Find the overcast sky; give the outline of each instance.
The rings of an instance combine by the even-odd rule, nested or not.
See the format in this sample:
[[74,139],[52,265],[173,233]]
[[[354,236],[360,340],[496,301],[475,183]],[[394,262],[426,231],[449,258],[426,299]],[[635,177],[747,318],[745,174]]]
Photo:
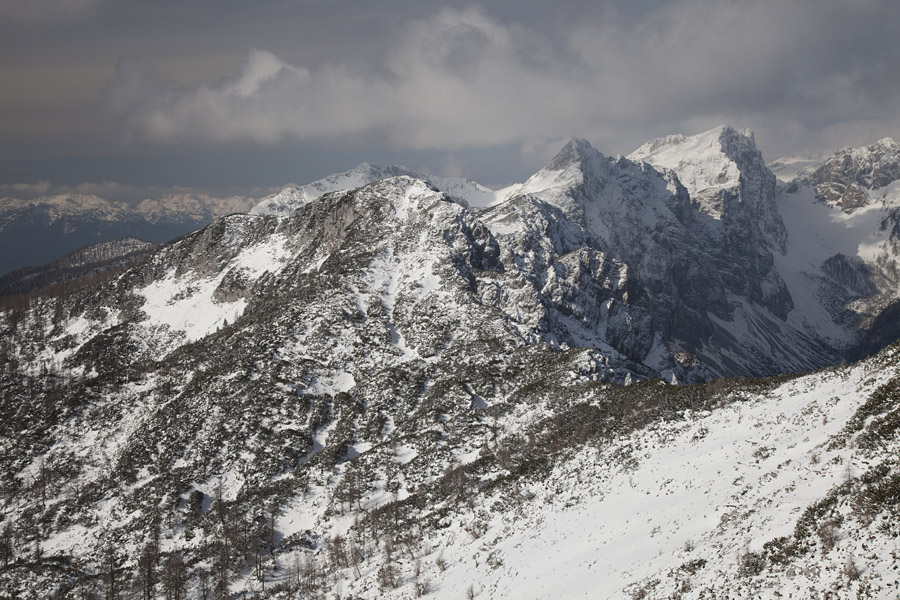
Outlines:
[[676,0],[568,1],[500,0],[461,5],[419,0],[0,0],[0,195],[23,195],[68,187],[186,186],[221,192],[304,183],[367,161],[383,165],[396,163],[438,174],[467,176],[492,186],[520,180],[541,166],[570,136],[584,137],[606,154],[628,153],[644,141],[672,133],[696,133],[724,123],[751,128],[768,160],[790,153],[818,153],[900,135],[900,5],[896,0]]

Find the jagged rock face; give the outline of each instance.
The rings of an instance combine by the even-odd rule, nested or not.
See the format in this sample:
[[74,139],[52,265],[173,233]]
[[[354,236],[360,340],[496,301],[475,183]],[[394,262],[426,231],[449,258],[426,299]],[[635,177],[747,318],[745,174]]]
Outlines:
[[753,134],[748,130],[737,130],[729,126],[722,126],[694,136],[674,135],[648,142],[629,155],[630,160],[648,162],[656,167],[674,170],[702,212],[722,221],[735,223],[745,220],[747,212],[755,218],[768,243],[777,247],[783,247],[785,233],[775,203],[775,179],[755,145]]
[[[70,555],[68,531],[91,528],[102,518],[109,526],[85,542],[79,556],[99,556],[112,545],[123,564],[134,565],[156,505],[180,519],[178,543],[207,536],[209,506],[229,504],[244,528],[264,518],[263,506],[285,508],[317,485],[318,477],[295,477],[302,472],[324,473],[373,447],[400,448],[405,438],[431,478],[439,475],[460,444],[469,444],[470,416],[500,405],[498,413],[513,409],[519,401],[547,393],[547,377],[597,385],[599,379],[624,379],[630,372],[610,357],[591,350],[556,351],[541,343],[526,318],[505,318],[500,290],[510,290],[497,239],[469,210],[422,182],[401,176],[315,199],[286,219],[235,214],[166,247],[104,287],[55,301],[38,304],[27,316],[4,314],[0,377],[2,420],[2,489],[18,489],[18,479],[40,455],[49,465],[52,503],[29,505],[7,518],[16,525],[15,556],[26,545],[37,542],[49,556]],[[401,468],[413,458],[384,465],[393,490],[407,494]],[[0,590],[38,589],[42,582],[0,574]],[[307,527],[278,525],[292,548],[308,543]],[[80,573],[64,568],[46,577],[53,592],[63,589]],[[40,369],[54,372],[40,393],[32,394]],[[206,540],[192,557],[212,561],[212,548]],[[45,533],[34,534],[24,523],[47,519]],[[233,547],[227,571],[243,560]],[[62,481],[75,487],[57,497]],[[110,500],[103,517],[94,508]],[[72,443],[61,441],[61,422]]]
[[[477,326],[483,336],[504,322],[496,309],[478,303],[479,278],[496,279],[495,271],[502,271],[497,243],[487,229],[466,209],[421,181],[403,177],[384,180],[357,190],[322,196],[285,219],[252,215],[233,215],[165,248],[117,281],[111,303],[118,316],[100,326],[127,322],[150,354],[135,354],[135,359],[162,358],[184,343],[198,340],[240,317],[266,319],[278,315],[303,325],[304,334],[296,333],[308,352],[328,357],[337,351],[348,364],[374,350],[366,345],[379,339],[387,355],[419,359],[438,356],[446,345]],[[365,335],[354,337],[356,319],[368,320]],[[338,332],[346,330],[352,339],[343,341]]]
[[[425,185],[422,197],[437,194],[434,187],[406,175],[382,178],[405,170],[365,165],[301,188],[289,188],[259,205],[252,215],[233,215],[167,248],[119,283],[114,296],[120,325],[137,313],[147,315],[125,328],[135,339],[136,356],[157,359],[252,311],[290,273],[314,299],[320,287],[336,298],[367,287],[365,282],[338,275],[328,268],[335,261],[342,264],[350,258],[345,242],[392,257],[402,248],[403,260],[367,254],[368,279],[389,277],[370,272],[407,270],[410,282],[422,277],[427,284],[392,282],[390,306],[411,301],[396,289],[423,287],[430,291],[388,328],[408,356],[434,356],[451,329],[471,330],[472,324],[501,319],[510,334],[526,343],[540,341],[561,347],[588,347],[608,357],[597,378],[621,381],[628,372],[637,377],[658,376],[681,382],[700,381],[716,375],[756,375],[818,367],[835,360],[834,351],[808,328],[786,320],[794,305],[772,257],[784,244],[784,226],[774,206],[774,183],[749,135],[726,127],[689,138],[676,136],[652,142],[634,154],[643,160],[604,157],[584,140],[572,140],[547,166],[524,183],[495,193],[488,209],[468,210],[466,199],[444,195],[442,214],[451,206],[461,234],[422,225],[419,204],[409,202],[408,190]],[[458,279],[466,290],[451,293],[458,315],[433,322],[441,331],[429,331],[429,323],[402,319],[438,310],[437,290]],[[859,281],[833,282],[833,298],[848,298],[861,289]],[[482,193],[472,182],[441,181],[464,196]],[[459,253],[451,255],[430,250],[438,237]],[[427,268],[409,258],[418,245],[429,259]],[[374,184],[324,195],[372,179]],[[831,279],[848,270],[836,264]],[[415,337],[428,348],[406,344]],[[310,223],[317,223],[314,233],[305,232]],[[298,302],[292,297],[281,300],[286,305]]]
[[812,173],[802,179],[805,183],[815,186],[817,195],[820,199],[849,213],[856,209],[870,204],[870,195],[868,191],[883,188],[900,178],[900,146],[890,138],[885,138],[874,144],[863,148],[845,148],[834,155]]
[[776,205],[776,177],[766,166],[750,132],[723,126],[695,136],[671,136],[649,142],[628,156],[634,160],[643,160],[658,167],[674,170],[703,214],[713,218],[705,220],[709,236],[716,248],[714,254],[717,258],[716,271],[721,274],[729,292],[763,306],[783,321],[793,307],[789,292],[774,267],[773,252],[785,253],[786,231]]
[[354,169],[343,173],[330,175],[318,181],[306,185],[288,187],[260,202],[250,210],[250,214],[261,215],[286,216],[313,200],[327,193],[350,190],[390,177],[401,176],[417,177],[416,173],[403,167],[391,166],[384,168],[367,163],[363,163]]
[[[775,267],[773,252],[783,252],[786,231],[775,206],[775,178],[767,169],[751,135],[725,127],[691,138],[676,136],[652,142],[634,154],[643,161],[604,157],[584,140],[573,140],[543,169],[524,183],[496,192],[490,206],[477,213],[481,226],[497,240],[501,269],[486,269],[470,283],[477,301],[500,311],[509,322],[518,324],[522,336],[571,347],[591,347],[615,357],[612,362],[640,376],[657,375],[684,382],[706,379],[714,374],[746,375],[813,368],[834,360],[833,352],[809,331],[784,322],[793,307],[792,298]],[[313,212],[309,204],[323,190],[339,189],[384,175],[387,171],[367,164],[302,188],[288,189],[256,209],[256,213],[280,215]],[[218,298],[232,298],[247,285],[238,278]],[[662,165],[661,173],[646,162],[677,166],[682,176]],[[792,339],[792,344],[770,344],[772,336]]]
[[[548,334],[571,345],[601,347],[608,343],[630,359],[650,367],[652,371],[684,381],[720,374],[772,373],[786,367],[799,370],[829,363],[835,355],[807,331],[785,323],[793,306],[791,296],[776,269],[773,253],[780,252],[785,242],[784,226],[775,206],[775,183],[751,137],[727,128],[692,138],[676,137],[650,143],[639,155],[655,159],[658,154],[685,172],[699,200],[695,200],[681,183],[681,176],[662,165],[659,172],[646,161],[604,157],[584,140],[573,140],[544,168],[523,184],[503,190],[509,198],[479,214],[498,239],[508,262],[524,269],[548,315]],[[565,267],[556,263],[575,251],[600,253],[604,261],[616,263],[600,271],[620,276],[615,286],[598,286],[594,302],[584,298],[581,310],[555,304],[554,296],[541,292],[547,280],[559,287]],[[786,336],[805,351],[798,353],[768,340]],[[564,283],[569,289],[586,288],[583,280]],[[684,365],[703,366],[695,373],[685,372]],[[609,310],[628,317],[611,318]],[[712,215],[715,205],[723,210]]]
[[[548,333],[573,346],[611,346],[633,361],[643,363],[656,346],[678,338],[684,350],[693,350],[712,332],[705,310],[729,312],[719,280],[703,275],[711,261],[688,237],[691,227],[696,226],[696,216],[686,192],[673,175],[663,176],[650,167],[621,158],[608,160],[583,140],[573,140],[542,170],[510,192],[510,199],[479,214],[499,239],[507,262],[521,267],[532,282],[547,313]],[[677,364],[670,358],[650,368],[675,372]]]

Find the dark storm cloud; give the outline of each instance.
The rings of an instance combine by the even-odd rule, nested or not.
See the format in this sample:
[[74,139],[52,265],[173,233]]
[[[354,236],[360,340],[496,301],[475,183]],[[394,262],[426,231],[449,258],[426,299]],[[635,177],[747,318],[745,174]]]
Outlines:
[[40,21],[57,21],[85,15],[94,11],[104,0],[0,0],[0,18],[9,21],[29,22]]
[[[277,143],[287,139],[317,139],[378,134],[384,135],[397,147],[423,149],[502,144],[529,135],[555,134],[560,119],[549,119],[545,128],[522,127],[546,110],[555,111],[557,94],[577,84],[574,75],[548,54],[536,32],[503,24],[475,9],[459,10],[445,9],[430,18],[409,21],[385,53],[377,70],[350,64],[331,64],[312,69],[290,63],[266,50],[251,50],[239,74],[212,84],[180,89],[153,83],[154,74],[123,64],[110,88],[111,105],[124,115],[133,132],[157,143],[236,142]],[[583,116],[572,113],[572,125]]]
[[554,30],[541,31],[538,24],[498,18],[481,9],[442,9],[429,17],[407,21],[384,51],[377,69],[358,69],[350,62],[308,68],[264,50],[251,50],[238,76],[179,90],[155,82],[148,72],[126,74],[123,66],[111,88],[114,104],[138,136],[156,143],[277,143],[289,139],[322,139],[379,133],[399,148],[444,149],[537,141],[575,135],[635,144],[645,137],[677,128],[713,126],[722,120],[748,124],[773,135],[786,131],[790,137],[775,142],[787,148],[804,139],[827,138],[835,129],[862,137],[874,119],[891,132],[898,128],[893,106],[898,84],[897,8],[894,2],[862,0],[851,3],[823,0],[728,2],[705,0],[677,0],[647,12],[628,14],[608,4],[589,19],[558,21]]
[[[900,83],[900,5],[894,0],[658,0],[587,2],[488,1],[479,6],[448,8],[427,0],[258,2],[38,0],[26,11],[21,3],[0,2],[0,12],[16,18],[0,23],[0,77],[8,84],[0,99],[0,156],[10,160],[22,156],[196,156],[235,151],[262,173],[275,148],[301,160],[325,145],[334,158],[344,152],[346,169],[359,158],[380,162],[404,153],[447,172],[470,174],[466,156],[474,150],[520,151],[506,162],[537,166],[569,136],[585,136],[606,152],[627,152],[649,138],[675,132],[693,133],[725,122],[755,129],[758,142],[770,158],[787,152],[828,150],[900,133],[900,114],[896,109]],[[76,27],[48,22],[53,8],[78,17]]]

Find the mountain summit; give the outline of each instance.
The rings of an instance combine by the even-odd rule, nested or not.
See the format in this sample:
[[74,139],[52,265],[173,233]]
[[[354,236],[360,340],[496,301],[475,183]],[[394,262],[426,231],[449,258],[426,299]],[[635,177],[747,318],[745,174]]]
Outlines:
[[264,199],[250,210],[250,214],[277,216],[283,217],[300,208],[312,200],[331,192],[351,190],[386,178],[404,176],[426,181],[439,188],[459,202],[476,207],[486,206],[497,201],[498,193],[468,179],[423,175],[402,166],[381,167],[365,162],[350,171],[330,175],[322,179],[303,186],[288,186],[276,194]]
[[767,167],[761,153],[756,147],[753,133],[749,130],[738,130],[729,126],[722,126],[694,136],[673,135],[648,142],[629,155],[632,160],[645,161],[659,168],[666,168],[675,171],[703,212],[718,220],[725,221],[733,239],[740,237],[740,231],[748,226],[766,236],[761,239],[755,239],[750,243],[771,245],[783,253],[785,233],[775,202],[775,176]]
[[629,158],[636,161],[645,161],[659,167],[672,169],[680,173],[680,178],[692,196],[706,195],[707,191],[728,189],[738,185],[742,171],[755,165],[757,154],[753,132],[749,130],[739,130],[726,125],[692,136],[677,134],[649,141],[630,154]]

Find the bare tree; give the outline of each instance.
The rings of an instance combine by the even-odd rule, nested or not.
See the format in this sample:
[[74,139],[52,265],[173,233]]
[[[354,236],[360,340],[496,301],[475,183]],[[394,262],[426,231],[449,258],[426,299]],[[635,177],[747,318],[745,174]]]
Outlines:
[[105,591],[105,600],[115,600],[119,597],[120,585],[118,558],[115,546],[108,540],[103,550],[103,576]]
[[354,570],[355,575],[357,579],[361,578],[360,564],[364,561],[365,557],[360,546],[351,540],[349,550],[349,555],[350,563]]
[[211,591],[210,588],[210,575],[208,570],[204,568],[200,568],[198,571],[198,600],[208,600]]
[[217,558],[215,568],[215,575],[216,579],[214,593],[217,599],[227,598],[228,594],[229,582],[230,559],[229,548],[227,539],[224,535],[217,543],[218,549]]
[[41,508],[43,511],[46,507],[47,496],[48,478],[49,475],[45,460],[42,457],[38,472],[35,478],[35,485],[38,489],[41,501]]
[[275,524],[278,513],[277,505],[274,502],[269,505],[267,529],[268,538],[267,540],[270,552],[274,551],[275,545],[275,539],[276,533]]
[[223,490],[221,480],[214,491],[213,504],[214,513],[220,528],[220,534],[217,543],[217,554],[215,578],[215,594],[217,598],[223,598],[227,596],[229,574],[231,558],[231,547],[229,541],[233,534],[231,512],[223,497]]
[[15,541],[13,525],[11,520],[7,519],[0,535],[0,558],[3,562],[5,568],[14,558],[14,543]]
[[166,600],[183,600],[185,587],[187,582],[187,570],[182,555],[180,551],[176,551],[169,554],[166,559],[163,568],[163,583],[165,591]]
[[329,553],[328,551],[329,558],[335,568],[346,568],[349,564],[349,560],[343,536],[337,534],[331,541],[328,547]]
[[143,549],[138,559],[138,579],[141,591],[141,595],[144,600],[152,600],[155,596],[155,589],[157,581],[156,563],[157,557],[150,541]]

